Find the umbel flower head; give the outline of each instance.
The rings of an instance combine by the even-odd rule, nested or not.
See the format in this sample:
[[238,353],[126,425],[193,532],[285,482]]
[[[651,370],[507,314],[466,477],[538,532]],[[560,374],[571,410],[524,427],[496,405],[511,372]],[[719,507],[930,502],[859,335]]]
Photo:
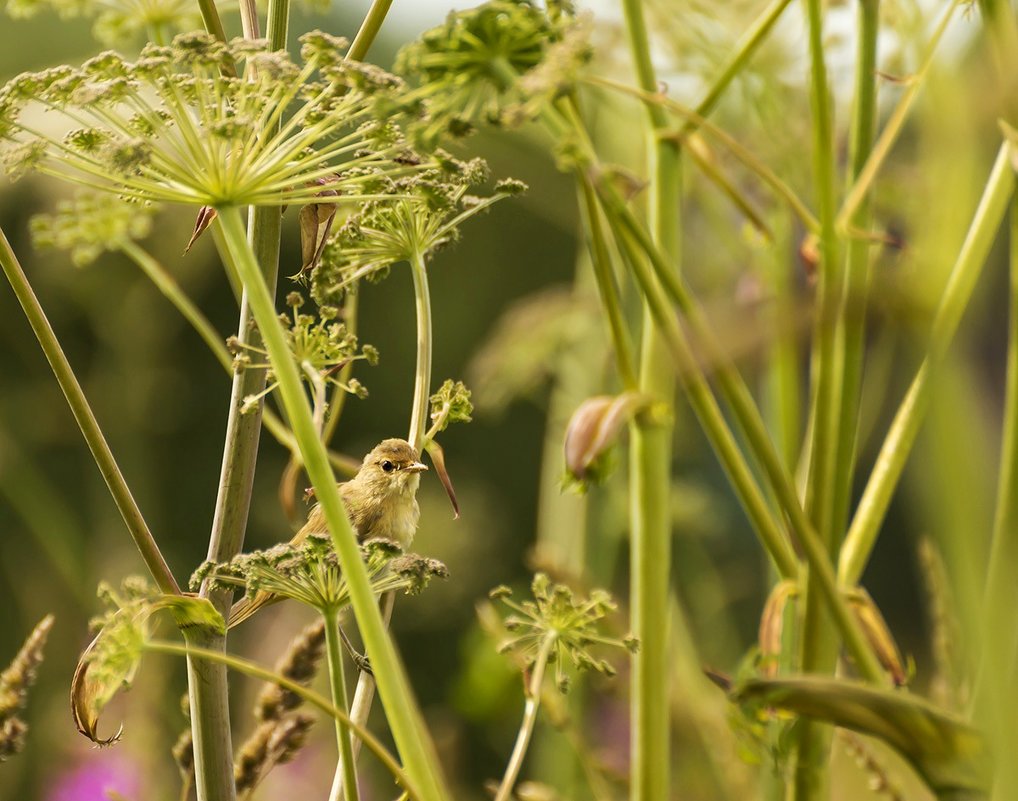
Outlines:
[[72,262],[81,268],[92,263],[104,252],[119,250],[125,242],[144,238],[150,232],[153,207],[147,204],[126,203],[109,194],[93,192],[81,192],[72,200],[60,200],[54,214],[40,214],[32,217],[30,223],[33,241],[37,248],[53,248],[70,251]]
[[[246,587],[247,597],[252,598],[259,592],[268,592],[283,598],[294,599],[324,612],[338,610],[349,604],[349,589],[340,567],[331,539],[327,536],[312,534],[298,544],[284,543],[268,549],[239,555],[226,564],[205,563],[192,577],[191,584],[197,587],[208,575],[215,586],[232,590],[240,586]],[[374,593],[399,590],[411,595],[421,592],[434,577],[446,578],[448,570],[440,561],[415,554],[404,554],[398,543],[377,537],[362,544],[361,552]]]
[[547,662],[555,664],[556,685],[563,693],[569,688],[569,678],[563,669],[567,658],[577,669],[598,671],[606,675],[614,675],[615,670],[607,661],[594,657],[589,648],[597,644],[623,647],[634,653],[638,647],[637,640],[631,636],[624,639],[608,637],[599,633],[597,624],[617,607],[609,594],[602,590],[594,590],[588,599],[578,596],[567,586],[551,582],[546,574],[537,573],[532,583],[533,601],[516,602],[511,599],[512,591],[506,586],[497,587],[490,594],[492,598],[500,600],[516,613],[507,617],[503,623],[512,636],[499,646],[500,653],[515,651],[523,657],[528,668],[533,666],[540,653],[551,644]]
[[442,130],[460,136],[480,124],[504,125],[518,123],[537,114],[540,103],[571,86],[577,70],[591,57],[585,26],[553,2],[550,14],[529,0],[492,0],[475,8],[450,14],[444,24],[428,31],[397,54],[395,70],[418,85],[414,98],[426,101],[429,119],[419,132],[425,144]]
[[102,53],[78,68],[63,66],[15,77],[0,90],[0,141],[8,140],[4,160],[11,175],[35,170],[142,201],[169,202],[221,208],[240,205],[282,205],[321,199],[324,183],[336,201],[365,199],[364,182],[382,173],[396,177],[420,171],[415,159],[406,158],[406,146],[394,126],[376,122],[373,113],[378,97],[400,91],[401,81],[375,67],[342,59],[346,41],[317,31],[302,36],[301,63],[294,63],[285,52],[269,52],[264,41],[235,40],[227,45],[202,32],[177,35],[170,47],[146,46],[136,62],[128,62],[113,52]]
[[[332,306],[320,306],[318,317],[299,312],[305,301],[299,292],[290,292],[286,300],[292,311],[290,315],[282,314],[280,318],[293,359],[300,366],[302,377],[315,383],[332,384],[342,390],[362,398],[367,397],[367,389],[354,377],[345,382],[341,380],[340,369],[354,360],[365,360],[370,366],[378,365],[379,351],[369,343],[358,347],[358,338],[342,323],[335,320],[339,310]],[[227,347],[234,355],[234,369],[239,370],[253,367],[272,369],[266,349],[242,342],[236,336],[227,339]],[[262,392],[245,398],[241,411],[248,412],[256,408],[260,399],[275,389],[278,383],[270,375],[270,379]]]
[[335,303],[361,279],[377,280],[383,277],[391,265],[399,262],[426,261],[432,253],[459,237],[459,224],[503,198],[518,194],[526,189],[523,183],[513,179],[498,181],[493,194],[482,198],[470,194],[470,189],[483,181],[487,174],[486,164],[480,159],[463,162],[439,151],[435,157],[436,166],[425,168],[413,175],[396,179],[376,173],[373,185],[381,198],[363,204],[330,239],[323,250],[321,261],[311,276],[312,294],[319,303]]

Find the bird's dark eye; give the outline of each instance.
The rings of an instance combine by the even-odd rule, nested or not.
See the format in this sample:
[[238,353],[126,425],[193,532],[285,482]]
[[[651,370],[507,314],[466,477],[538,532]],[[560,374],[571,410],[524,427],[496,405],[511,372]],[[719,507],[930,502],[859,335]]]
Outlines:
[[393,471],[395,469],[395,465],[389,460],[383,461],[381,466],[383,470],[388,473]]

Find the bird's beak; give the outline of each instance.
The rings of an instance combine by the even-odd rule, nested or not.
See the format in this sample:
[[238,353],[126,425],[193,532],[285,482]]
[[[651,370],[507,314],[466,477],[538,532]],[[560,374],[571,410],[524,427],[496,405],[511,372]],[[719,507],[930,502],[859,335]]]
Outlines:
[[428,466],[420,462],[412,462],[403,469],[409,472],[418,473],[426,471],[429,469]]

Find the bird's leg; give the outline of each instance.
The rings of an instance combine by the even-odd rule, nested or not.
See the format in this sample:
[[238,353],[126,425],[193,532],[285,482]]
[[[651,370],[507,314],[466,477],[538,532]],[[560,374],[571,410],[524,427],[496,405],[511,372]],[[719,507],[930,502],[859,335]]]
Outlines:
[[369,659],[366,654],[363,654],[357,651],[342,626],[339,626],[339,632],[343,643],[356,667],[361,671],[373,675]]

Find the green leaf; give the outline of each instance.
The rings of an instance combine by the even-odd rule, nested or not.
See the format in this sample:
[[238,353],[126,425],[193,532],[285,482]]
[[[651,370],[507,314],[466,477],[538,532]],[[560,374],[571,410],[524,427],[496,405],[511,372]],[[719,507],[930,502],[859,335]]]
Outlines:
[[776,708],[832,723],[883,740],[908,760],[938,798],[987,798],[990,782],[989,756],[982,735],[964,721],[922,699],[904,692],[884,690],[849,681],[808,677],[766,680],[750,680],[740,684],[729,694],[731,699],[749,710]]

